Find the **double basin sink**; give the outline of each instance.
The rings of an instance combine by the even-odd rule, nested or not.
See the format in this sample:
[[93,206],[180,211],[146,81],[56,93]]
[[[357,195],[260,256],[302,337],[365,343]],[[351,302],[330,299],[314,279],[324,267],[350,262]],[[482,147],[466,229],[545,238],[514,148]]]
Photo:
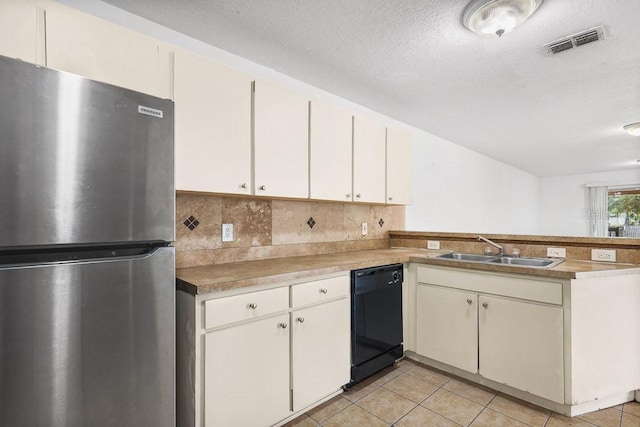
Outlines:
[[565,260],[563,259],[545,258],[512,257],[504,255],[483,255],[477,254],[455,253],[456,252],[439,255],[436,258],[460,261],[496,265],[506,265],[539,268],[550,268],[556,266]]

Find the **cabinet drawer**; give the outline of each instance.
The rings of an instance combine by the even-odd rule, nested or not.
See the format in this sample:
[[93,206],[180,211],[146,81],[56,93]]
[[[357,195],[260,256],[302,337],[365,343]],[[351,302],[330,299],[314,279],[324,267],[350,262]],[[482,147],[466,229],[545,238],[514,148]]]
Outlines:
[[417,270],[417,279],[418,283],[430,284],[466,290],[482,293],[487,293],[559,305],[562,305],[562,281],[547,281],[525,276],[521,277],[506,276],[476,273],[463,270],[450,270],[420,266]]
[[240,321],[247,320],[289,309],[288,308],[288,287],[283,287],[265,291],[255,292],[240,295],[205,301],[205,328],[208,329]]
[[292,307],[302,306],[349,295],[350,291],[350,276],[341,276],[292,286]]

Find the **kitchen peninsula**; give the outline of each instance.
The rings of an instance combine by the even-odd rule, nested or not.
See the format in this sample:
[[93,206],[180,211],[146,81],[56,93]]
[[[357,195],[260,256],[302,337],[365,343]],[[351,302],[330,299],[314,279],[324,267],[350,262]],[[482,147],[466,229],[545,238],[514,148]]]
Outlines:
[[[441,239],[442,248],[436,252],[412,246],[259,260],[177,269],[179,288],[178,324],[192,332],[178,338],[178,349],[189,357],[178,361],[178,376],[193,392],[179,399],[179,413],[186,415],[190,425],[200,425],[203,405],[209,404],[201,390],[207,369],[201,337],[218,330],[207,328],[206,305],[249,296],[248,301],[270,292],[293,291],[298,286],[323,286],[342,280],[336,287],[345,286],[350,269],[401,262],[405,264],[404,309],[405,348],[407,357],[566,415],[577,415],[633,399],[633,391],[640,386],[640,371],[633,357],[640,352],[640,333],[640,314],[636,308],[640,297],[640,265],[628,263],[602,263],[570,258],[550,269],[478,264],[439,259],[437,255],[452,251],[450,245],[465,244],[479,254],[483,249],[470,241],[472,235],[437,233],[440,238],[470,240],[462,243]],[[333,391],[302,408],[284,410],[268,422],[286,421],[340,392],[340,384],[334,384]],[[433,233],[391,231],[391,242],[401,239],[418,241],[423,238],[434,239]],[[522,236],[488,236],[497,240],[509,238],[523,250],[522,256],[530,255]],[[296,309],[285,303],[274,310],[286,320]],[[343,322],[332,323],[334,331],[348,331],[348,318],[343,316]],[[448,348],[434,348],[431,344],[447,334]],[[604,242],[575,238],[573,244],[591,245]],[[620,255],[635,258],[634,249],[619,249]],[[541,237],[528,237],[527,242],[548,243]],[[470,344],[464,341],[467,336],[476,337]],[[452,309],[459,296],[460,309]],[[481,310],[496,316],[491,320]],[[458,328],[455,335],[449,329],[454,326]],[[479,313],[469,317],[468,310]]]

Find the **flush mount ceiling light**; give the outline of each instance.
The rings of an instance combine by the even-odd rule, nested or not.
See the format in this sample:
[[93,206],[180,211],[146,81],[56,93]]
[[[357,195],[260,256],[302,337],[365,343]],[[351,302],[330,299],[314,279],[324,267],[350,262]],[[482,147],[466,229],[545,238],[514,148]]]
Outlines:
[[640,121],[636,123],[628,124],[623,127],[625,131],[631,135],[636,136],[640,136]]
[[539,7],[543,0],[473,0],[466,8],[463,15],[463,24],[470,30],[480,35],[487,36],[500,36],[511,31],[526,21],[534,12]]

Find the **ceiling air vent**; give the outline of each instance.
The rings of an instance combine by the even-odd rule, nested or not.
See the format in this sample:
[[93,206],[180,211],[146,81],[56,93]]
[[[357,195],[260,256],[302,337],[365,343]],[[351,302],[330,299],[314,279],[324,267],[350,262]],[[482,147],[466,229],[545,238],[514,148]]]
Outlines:
[[597,27],[571,35],[544,45],[545,51],[550,54],[555,54],[596,41],[603,40],[605,37],[604,27],[602,25]]

